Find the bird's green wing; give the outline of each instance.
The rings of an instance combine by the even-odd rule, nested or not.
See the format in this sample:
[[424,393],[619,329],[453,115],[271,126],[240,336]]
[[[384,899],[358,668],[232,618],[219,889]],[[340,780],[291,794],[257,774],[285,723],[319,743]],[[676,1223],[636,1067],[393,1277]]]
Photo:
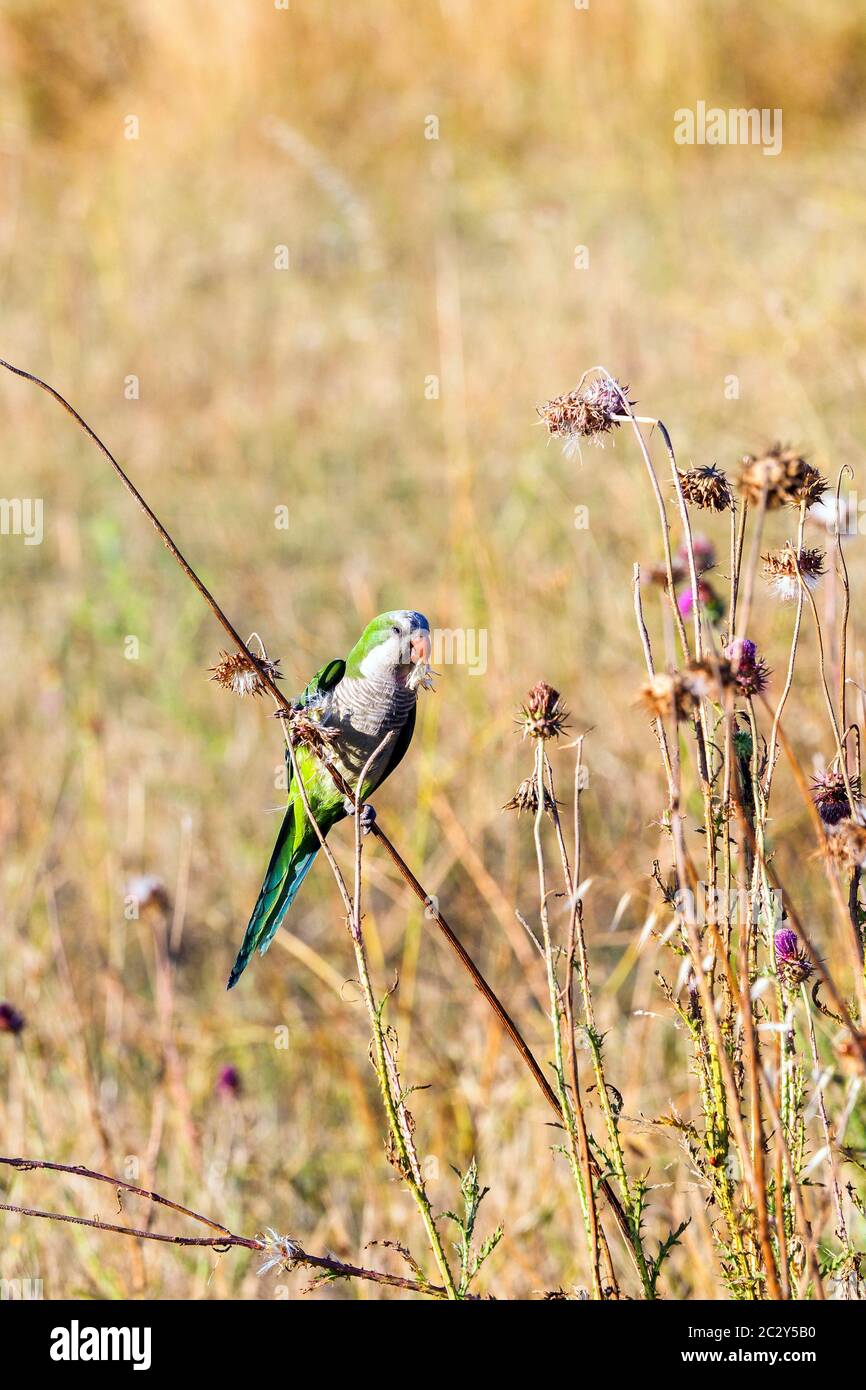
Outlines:
[[346,661],[338,658],[327,663],[315,675],[295,702],[296,708],[304,708],[315,702],[322,695],[331,691],[342,680],[346,667]]

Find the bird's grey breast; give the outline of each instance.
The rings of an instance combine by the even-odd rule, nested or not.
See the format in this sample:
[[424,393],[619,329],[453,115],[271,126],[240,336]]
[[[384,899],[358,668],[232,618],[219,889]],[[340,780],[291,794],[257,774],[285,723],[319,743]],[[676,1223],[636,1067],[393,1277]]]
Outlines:
[[[376,748],[389,732],[401,730],[415,703],[416,693],[387,674],[375,677],[344,677],[334,689],[326,718],[328,724],[341,730],[337,745],[338,757],[350,773],[357,775]],[[381,762],[386,763],[392,750],[390,743],[381,754]],[[371,769],[371,780],[376,781],[376,774],[381,770],[378,766]]]

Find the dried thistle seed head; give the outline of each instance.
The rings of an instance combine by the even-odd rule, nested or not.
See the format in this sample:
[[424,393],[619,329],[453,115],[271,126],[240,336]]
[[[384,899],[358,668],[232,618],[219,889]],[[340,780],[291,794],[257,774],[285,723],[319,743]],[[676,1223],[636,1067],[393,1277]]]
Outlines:
[[771,673],[766,663],[758,654],[756,644],[747,638],[741,637],[732,640],[724,650],[724,654],[730,664],[732,681],[736,689],[744,696],[752,696],[763,693],[767,687]]
[[758,456],[750,454],[743,458],[739,486],[742,495],[753,505],[759,505],[765,492],[767,509],[776,509],[786,504],[797,505],[804,500],[807,507],[818,501],[828,485],[816,469],[810,465],[794,450],[784,448],[778,443],[762,455]]
[[866,868],[866,826],[853,819],[847,819],[841,821],[828,832],[826,844],[826,853],[829,860],[833,865],[844,872],[849,872],[856,868]]
[[262,679],[260,667],[272,681],[282,679],[279,657],[271,661],[261,656],[254,664],[245,653],[239,652],[230,655],[221,650],[219,663],[210,669],[212,673],[211,679],[215,681],[222,687],[242,697],[248,694],[255,696],[260,695],[268,688]]
[[606,377],[599,377],[581,391],[576,390],[552,399],[537,408],[537,413],[546,425],[550,435],[564,438],[567,453],[582,438],[592,439],[610,432],[622,423],[616,416],[626,414],[634,403],[628,400],[628,387]]
[[332,745],[339,735],[339,728],[323,725],[312,710],[301,708],[288,710],[281,708],[276,711],[274,716],[287,722],[293,743],[305,746],[327,762],[332,756]]
[[[520,783],[513,797],[503,806],[503,810],[516,810],[519,816],[523,811],[535,815],[538,809],[537,783],[535,778],[527,778]],[[556,804],[547,787],[543,787],[544,795],[544,809],[546,813],[551,814]]]
[[545,740],[561,736],[568,727],[568,712],[559,693],[544,681],[540,681],[530,690],[517,722],[522,725],[524,738],[528,736]]
[[652,718],[668,719],[675,714],[677,719],[684,718],[694,706],[694,699],[684,687],[681,673],[659,672],[646,679],[641,686],[638,693],[638,700]]
[[[844,777],[841,771],[830,768],[812,778],[811,796],[822,821],[827,826],[835,826],[841,821],[851,817],[851,809]],[[859,799],[860,791],[860,783],[858,778],[850,776],[849,780],[854,798]]]
[[824,566],[825,553],[820,549],[802,548],[796,561],[793,547],[787,546],[781,551],[769,553],[762,557],[764,577],[777,597],[784,601],[791,601],[797,598],[800,591],[798,571],[808,589],[814,590],[825,571]]
[[170,907],[170,897],[167,889],[162,880],[155,875],[149,874],[136,875],[128,881],[126,892],[127,899],[134,903],[139,914],[152,909],[162,912],[167,912]]
[[679,472],[679,479],[682,492],[686,501],[700,508],[722,512],[733,508],[733,496],[731,486],[726,474],[714,464]]
[[22,1014],[11,1004],[7,1002],[0,1002],[0,1033],[7,1032],[13,1035],[19,1035],[25,1026],[25,1020]]
[[795,931],[789,928],[777,930],[774,936],[774,949],[777,974],[784,988],[791,993],[797,991],[802,983],[812,974],[813,966],[807,954],[802,950]]

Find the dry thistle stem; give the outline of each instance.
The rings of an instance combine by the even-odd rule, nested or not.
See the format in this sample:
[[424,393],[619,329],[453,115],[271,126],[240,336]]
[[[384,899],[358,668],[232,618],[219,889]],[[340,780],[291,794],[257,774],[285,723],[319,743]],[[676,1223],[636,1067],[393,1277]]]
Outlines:
[[[828,768],[823,772],[816,774],[812,779],[811,793],[813,802],[823,823],[828,826],[836,826],[840,821],[851,818],[851,810],[844,777],[841,771]],[[851,775],[849,781],[855,800],[860,798],[860,778]]]
[[523,736],[546,740],[561,736],[568,727],[568,712],[559,693],[546,682],[540,681],[531,690],[516,722],[522,726]]
[[758,456],[750,454],[743,457],[739,484],[740,492],[751,504],[759,505],[766,489],[766,509],[776,509],[786,504],[798,505],[805,500],[807,508],[820,500],[828,485],[819,472],[794,450],[784,448],[778,443],[762,455]]
[[[515,810],[519,815],[524,812],[528,812],[534,815],[538,809],[537,780],[533,777],[522,780],[514,795],[501,809],[506,810]],[[550,815],[557,803],[545,786],[544,791],[544,809]]]
[[686,501],[702,509],[721,511],[730,510],[733,506],[733,496],[731,486],[726,474],[714,464],[705,466],[692,468],[684,472],[678,472],[683,495]]
[[762,557],[764,577],[777,597],[784,601],[796,600],[800,590],[798,571],[808,589],[814,590],[825,571],[824,564],[825,552],[815,548],[802,548],[796,561],[794,550],[789,545],[780,551],[769,553]]
[[789,928],[777,930],[774,936],[774,944],[776,968],[780,981],[786,991],[793,993],[798,991],[800,986],[812,973],[813,967],[809,958],[801,948],[795,931]]
[[537,408],[537,412],[546,425],[550,435],[564,438],[567,453],[582,438],[596,438],[617,428],[623,421],[613,417],[626,414],[634,403],[628,400],[628,387],[610,379],[599,377],[582,391],[575,390],[550,400]]
[[223,688],[230,690],[241,697],[248,695],[259,696],[268,688],[262,679],[260,668],[273,680],[283,679],[279,669],[280,659],[269,660],[264,657],[259,657],[255,663],[242,651],[231,655],[221,650],[219,663],[215,667],[209,668],[212,673],[211,679],[215,681]]

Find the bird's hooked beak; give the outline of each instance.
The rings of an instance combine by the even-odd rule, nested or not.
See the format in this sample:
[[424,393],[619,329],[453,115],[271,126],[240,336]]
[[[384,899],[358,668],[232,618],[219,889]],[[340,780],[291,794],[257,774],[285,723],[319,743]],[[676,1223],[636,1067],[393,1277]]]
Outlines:
[[410,662],[414,664],[421,663],[428,666],[431,656],[432,646],[429,632],[422,629],[416,629],[410,635]]

